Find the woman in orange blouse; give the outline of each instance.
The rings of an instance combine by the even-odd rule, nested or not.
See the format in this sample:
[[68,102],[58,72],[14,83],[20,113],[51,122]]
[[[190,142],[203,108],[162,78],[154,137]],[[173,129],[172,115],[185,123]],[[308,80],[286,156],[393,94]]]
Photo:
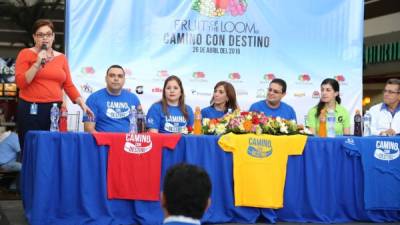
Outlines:
[[72,81],[67,60],[65,55],[52,49],[52,45],[54,41],[54,25],[50,20],[40,19],[35,22],[33,26],[33,37],[35,45],[31,48],[25,48],[20,51],[16,60],[16,82],[19,89],[19,99],[17,111],[17,117],[19,138],[21,143],[21,148],[23,148],[23,142],[25,133],[30,130],[50,130],[50,110],[54,102],[57,103],[59,107],[63,100],[63,89],[73,103],[78,104],[89,117],[94,116],[92,112],[86,105]]

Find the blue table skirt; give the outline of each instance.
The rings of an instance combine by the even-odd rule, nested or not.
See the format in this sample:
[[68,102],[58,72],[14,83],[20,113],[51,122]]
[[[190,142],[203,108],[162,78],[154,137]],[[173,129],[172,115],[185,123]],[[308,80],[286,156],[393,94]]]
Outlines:
[[[162,178],[168,167],[179,162],[187,162],[204,167],[210,175],[212,182],[211,206],[201,220],[206,223],[254,223],[259,219],[274,222],[280,221],[295,222],[340,223],[355,221],[389,222],[400,221],[400,211],[365,211],[363,200],[363,174],[360,159],[348,156],[341,146],[345,138],[309,138],[302,156],[290,156],[288,162],[284,201],[284,208],[276,210],[234,206],[232,171],[232,155],[223,151],[217,144],[218,136],[183,136],[174,150],[163,149]],[[108,200],[106,188],[106,171],[108,146],[96,146],[94,138],[89,133],[58,133],[36,131],[26,134],[22,176],[22,194],[25,213],[31,225],[66,225],[89,224],[97,225],[120,224],[162,224],[163,215],[160,202],[116,200]],[[259,179],[263,179],[262,173]]]

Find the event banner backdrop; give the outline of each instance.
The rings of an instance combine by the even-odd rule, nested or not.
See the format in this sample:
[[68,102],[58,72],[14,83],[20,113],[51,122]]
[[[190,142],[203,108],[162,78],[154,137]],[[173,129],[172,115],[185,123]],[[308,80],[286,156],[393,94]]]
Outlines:
[[134,0],[130,1],[118,0],[68,0],[67,4],[66,17],[66,35],[67,53],[74,81],[85,98],[98,89],[105,87],[105,74],[108,67],[113,64],[121,64],[126,70],[126,88],[138,95],[145,110],[154,102],[161,98],[164,79],[170,75],[177,75],[182,79],[187,103],[192,106],[207,106],[212,96],[214,84],[222,80],[231,82],[235,87],[241,109],[246,111],[252,103],[265,99],[269,82],[276,77],[286,80],[288,86],[287,93],[283,100],[295,108],[298,122],[303,123],[306,112],[320,100],[320,82],[326,78],[333,78],[339,81],[341,90],[342,103],[353,116],[356,109],[361,109],[362,87],[363,0],[304,0],[265,0],[261,1],[245,0]]

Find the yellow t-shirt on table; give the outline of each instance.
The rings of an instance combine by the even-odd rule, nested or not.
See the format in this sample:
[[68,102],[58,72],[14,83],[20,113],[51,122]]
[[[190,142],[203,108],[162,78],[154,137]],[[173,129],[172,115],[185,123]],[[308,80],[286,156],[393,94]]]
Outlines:
[[268,208],[283,208],[283,196],[286,174],[286,170],[287,160],[289,155],[301,155],[303,150],[308,136],[300,135],[282,136],[246,134],[236,134],[231,133],[221,136],[218,142],[224,151],[233,152],[233,166],[235,206],[244,206]]

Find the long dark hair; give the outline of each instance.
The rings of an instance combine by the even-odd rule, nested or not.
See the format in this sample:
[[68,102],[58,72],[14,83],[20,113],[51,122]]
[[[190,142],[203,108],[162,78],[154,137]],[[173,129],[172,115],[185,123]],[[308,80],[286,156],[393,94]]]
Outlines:
[[[232,84],[228,82],[224,81],[221,81],[217,83],[214,88],[214,93],[219,86],[223,86],[225,91],[228,98],[228,102],[226,102],[225,106],[225,113],[227,112],[230,107],[233,111],[237,109],[238,107],[235,90]],[[213,96],[210,102],[211,106],[214,106],[214,98]]]
[[187,111],[186,108],[185,102],[184,91],[183,86],[181,81],[178,76],[172,75],[166,79],[164,83],[163,90],[162,98],[160,101],[162,105],[162,109],[164,114],[167,115],[169,115],[168,109],[168,105],[165,93],[166,87],[168,82],[174,80],[177,82],[181,90],[181,95],[179,99],[179,107],[184,116],[184,118],[188,121],[189,116]]
[[[323,80],[320,86],[326,85],[328,84],[332,87],[335,92],[339,92],[340,90],[339,84],[337,80],[330,78],[326,78],[328,79]],[[319,117],[323,108],[324,108],[326,103],[320,100],[317,106],[316,118],[317,117]],[[339,95],[340,94],[338,94],[335,99],[339,104],[341,103],[341,99]],[[322,96],[322,93],[321,94]]]

